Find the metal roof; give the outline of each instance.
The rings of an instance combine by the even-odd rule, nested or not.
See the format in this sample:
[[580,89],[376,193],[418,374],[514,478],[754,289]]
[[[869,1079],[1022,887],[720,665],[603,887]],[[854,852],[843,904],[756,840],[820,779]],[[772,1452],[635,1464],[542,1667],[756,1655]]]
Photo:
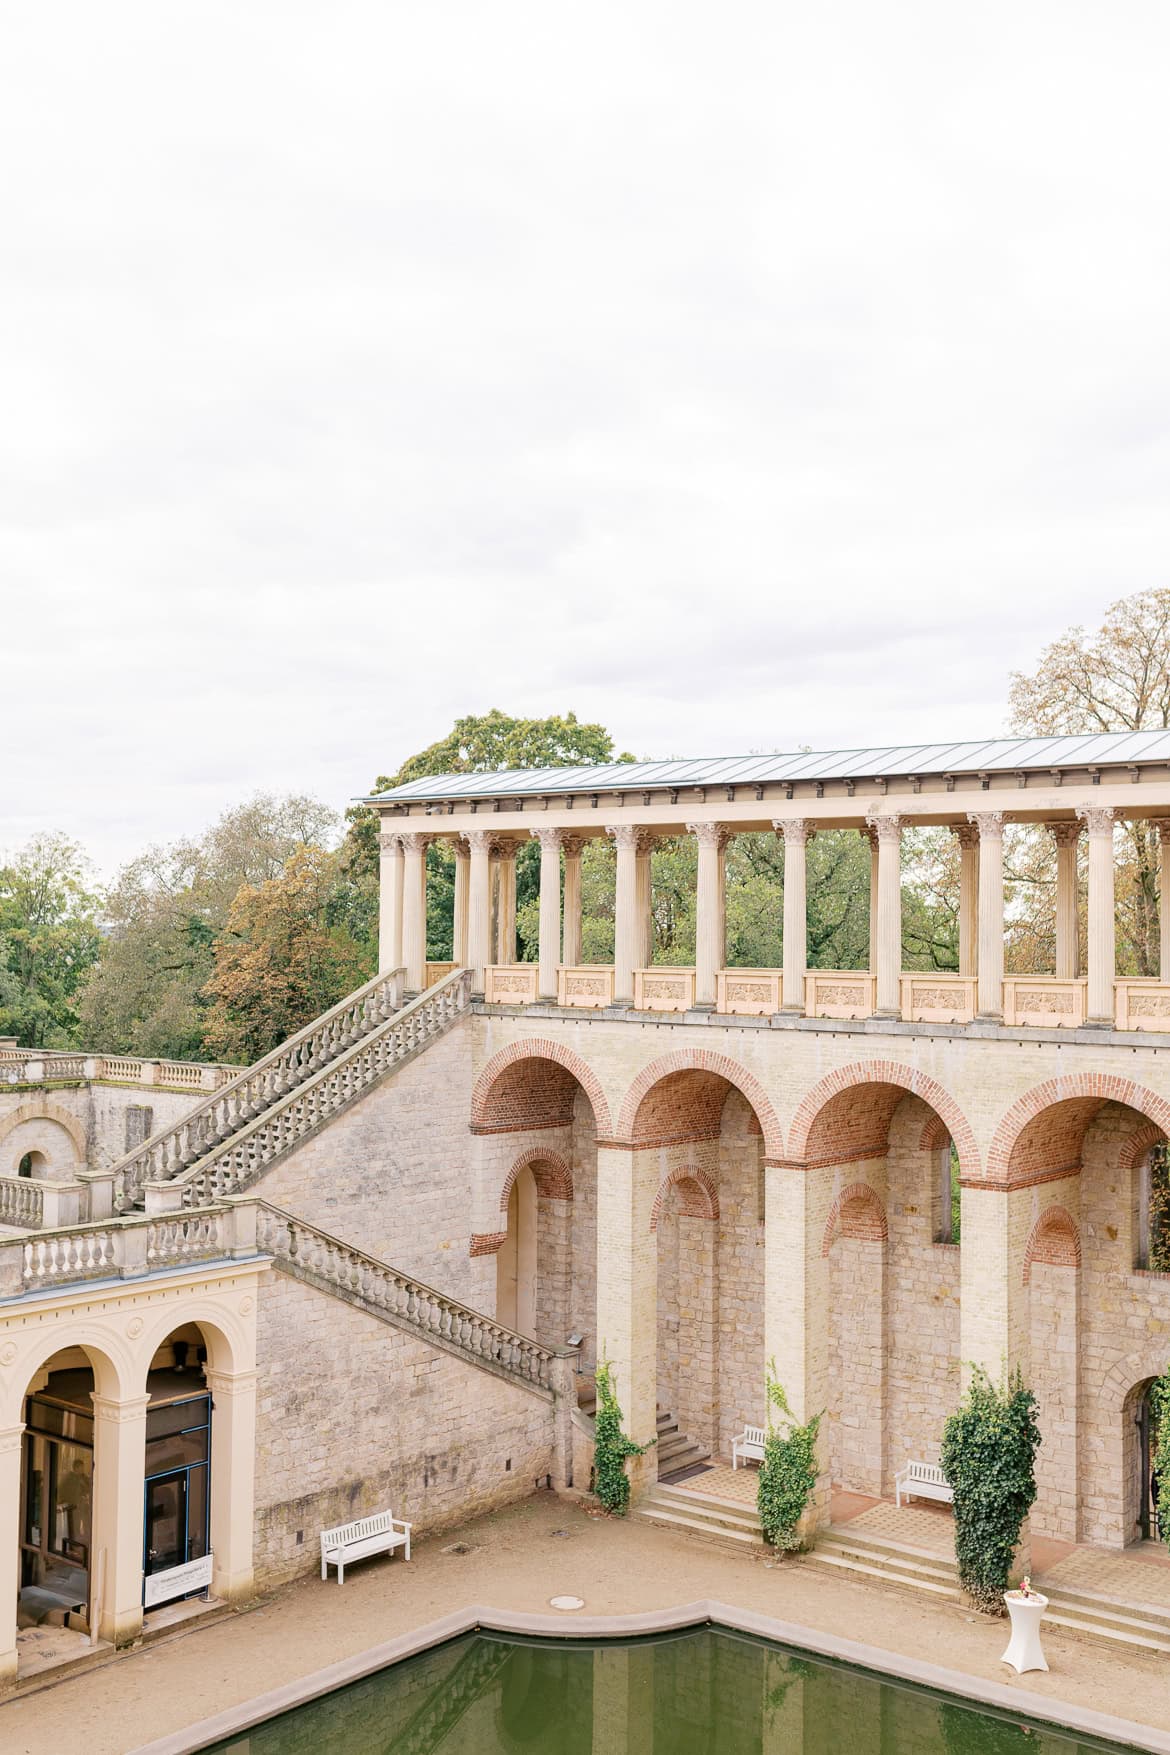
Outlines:
[[614,792],[777,781],[884,778],[1002,771],[1039,770],[1170,761],[1170,730],[1035,738],[1004,738],[974,742],[943,743],[737,757],[615,763],[435,776],[417,780],[373,797],[367,803],[575,793]]

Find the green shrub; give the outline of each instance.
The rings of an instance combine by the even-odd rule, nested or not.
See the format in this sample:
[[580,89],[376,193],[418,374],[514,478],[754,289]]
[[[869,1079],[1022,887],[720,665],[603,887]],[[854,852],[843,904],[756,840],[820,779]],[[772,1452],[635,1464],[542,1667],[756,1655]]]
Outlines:
[[[817,1478],[816,1440],[822,1415],[815,1415],[805,1426],[798,1423],[792,1413],[783,1390],[775,1375],[775,1362],[771,1361],[766,1376],[768,1424],[756,1500],[765,1539],[773,1546],[787,1551],[799,1546],[798,1526],[814,1490]],[[773,1410],[779,1417],[780,1425],[773,1419]]]
[[1158,1532],[1162,1541],[1170,1547],[1170,1366],[1166,1371],[1152,1383],[1150,1395],[1155,1451],[1152,1462],[1152,1468],[1156,1489],[1156,1501],[1158,1509]]
[[595,1425],[594,1476],[597,1496],[605,1509],[615,1515],[624,1515],[629,1506],[630,1484],[625,1467],[627,1458],[642,1455],[648,1447],[637,1444],[622,1432],[622,1413],[617,1401],[611,1365],[604,1357],[597,1368],[595,1377],[598,1401]]
[[940,1462],[954,1493],[955,1547],[961,1585],[982,1610],[1003,1614],[1002,1596],[1009,1583],[1012,1562],[1022,1526],[1036,1495],[1034,1460],[1041,1437],[1035,1420],[1036,1398],[1024,1385],[1018,1368],[999,1387],[977,1366],[960,1408],[948,1418],[944,1429]]

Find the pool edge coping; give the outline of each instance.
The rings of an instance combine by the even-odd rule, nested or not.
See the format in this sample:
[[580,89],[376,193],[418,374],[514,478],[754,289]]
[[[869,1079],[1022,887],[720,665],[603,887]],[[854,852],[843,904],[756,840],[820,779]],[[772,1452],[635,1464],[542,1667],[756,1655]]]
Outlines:
[[132,1750],[129,1755],[190,1755],[373,1674],[382,1669],[475,1631],[580,1640],[635,1637],[709,1624],[849,1664],[893,1681],[911,1683],[964,1701],[1033,1719],[1060,1730],[1087,1735],[1161,1755],[1170,1755],[1170,1732],[941,1666],[710,1599],[700,1599],[680,1606],[625,1615],[593,1616],[533,1614],[474,1605],[442,1617]]

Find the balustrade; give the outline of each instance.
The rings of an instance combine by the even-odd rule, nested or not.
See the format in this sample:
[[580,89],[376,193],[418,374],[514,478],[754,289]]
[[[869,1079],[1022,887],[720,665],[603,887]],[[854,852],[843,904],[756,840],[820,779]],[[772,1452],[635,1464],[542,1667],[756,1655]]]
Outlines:
[[35,1227],[41,1225],[44,1206],[44,1184],[27,1178],[0,1177],[0,1224],[28,1227]]
[[108,1278],[131,1279],[183,1265],[255,1252],[251,1210],[221,1205],[160,1216],[141,1216],[54,1230],[39,1230],[28,1238],[0,1240],[0,1298],[67,1284]]

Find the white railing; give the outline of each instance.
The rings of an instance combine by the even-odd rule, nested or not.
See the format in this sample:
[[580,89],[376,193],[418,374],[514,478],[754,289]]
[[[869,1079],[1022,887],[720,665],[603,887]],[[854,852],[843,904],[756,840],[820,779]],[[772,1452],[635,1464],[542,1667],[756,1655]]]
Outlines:
[[42,1225],[44,1204],[43,1197],[44,1185],[28,1178],[0,1177],[0,1223],[15,1226],[34,1227]]
[[[465,968],[415,999],[347,1055],[306,1081],[219,1145],[213,1147],[184,1170],[151,1181],[170,1181],[181,1187],[183,1206],[211,1203],[246,1189],[276,1158],[391,1069],[441,1033],[470,1004],[471,972]],[[128,1188],[115,1184],[115,1201],[123,1211],[129,1199]]]
[[103,1081],[186,1089],[214,1091],[238,1077],[245,1069],[230,1065],[157,1060],[125,1055],[94,1055],[81,1052],[39,1051],[17,1048],[2,1048],[0,1052],[0,1088],[6,1083],[36,1083],[69,1080]]
[[72,1283],[110,1278],[130,1279],[191,1263],[255,1253],[255,1209],[250,1205],[221,1207],[185,1211],[159,1216],[140,1216],[37,1233],[29,1238],[0,1241],[0,1297]]
[[171,1127],[162,1130],[113,1166],[114,1206],[120,1213],[137,1204],[148,1181],[173,1179],[319,1071],[394,1016],[402,1003],[403,970],[378,976],[233,1080]]
[[557,1353],[424,1284],[410,1279],[385,1263],[279,1209],[257,1201],[257,1248],[283,1265],[400,1324],[411,1327],[430,1342],[453,1349],[515,1377],[531,1388],[554,1394],[554,1363]]

